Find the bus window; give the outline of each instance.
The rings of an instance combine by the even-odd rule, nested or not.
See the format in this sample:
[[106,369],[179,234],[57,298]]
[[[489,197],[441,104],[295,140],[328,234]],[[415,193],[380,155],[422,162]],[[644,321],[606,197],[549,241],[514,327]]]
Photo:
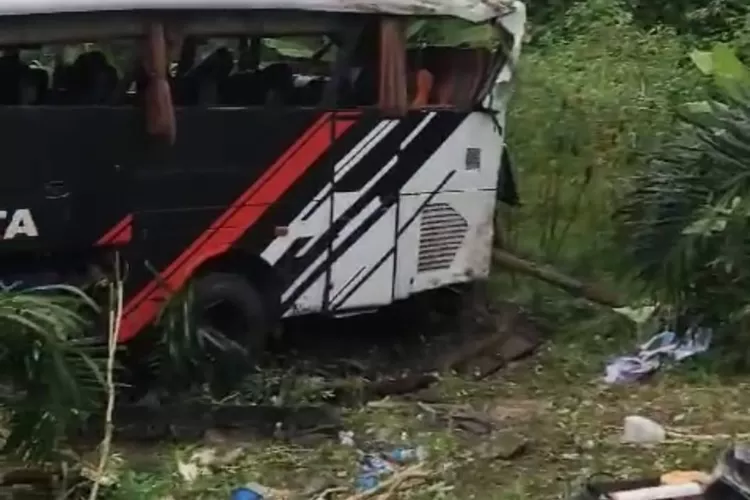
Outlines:
[[128,93],[131,81],[125,81],[133,74],[139,52],[138,43],[136,39],[105,40],[95,42],[47,44],[36,46],[4,47],[0,56],[0,106],[31,105],[94,106],[117,106],[131,103],[133,95]]
[[211,38],[199,43],[190,38],[185,41],[175,74],[176,103],[185,106],[283,106],[314,107],[321,104],[324,89],[331,77],[331,65],[337,54],[336,45],[325,35],[258,37],[233,39],[223,38]]
[[508,41],[507,32],[501,28],[488,24],[477,25],[458,20],[434,20],[429,23],[417,21],[410,26],[410,38],[408,42],[407,58],[409,99],[412,107],[436,106],[470,109],[478,105],[488,92],[505,60],[506,44],[512,42],[512,36]]

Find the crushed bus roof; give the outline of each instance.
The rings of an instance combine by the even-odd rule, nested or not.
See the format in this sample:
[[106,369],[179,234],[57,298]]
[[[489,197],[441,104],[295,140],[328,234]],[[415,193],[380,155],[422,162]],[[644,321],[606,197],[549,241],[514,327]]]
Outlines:
[[314,0],[0,0],[0,16],[114,11],[195,9],[298,10],[326,12],[359,13],[428,16],[439,15],[455,17],[474,22],[484,21],[511,13],[517,0]]

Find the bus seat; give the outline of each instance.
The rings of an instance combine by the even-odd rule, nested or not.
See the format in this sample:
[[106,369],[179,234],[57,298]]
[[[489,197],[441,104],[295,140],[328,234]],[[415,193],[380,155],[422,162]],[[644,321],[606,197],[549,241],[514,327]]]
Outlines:
[[413,79],[415,87],[413,97],[411,103],[411,108],[418,108],[428,106],[430,97],[434,83],[434,77],[431,72],[425,69],[418,69],[413,75]]
[[311,78],[307,78],[298,85],[295,85],[294,96],[293,94],[292,103],[297,106],[308,107],[316,106],[322,101],[324,92],[328,81],[325,77],[313,77]]
[[355,78],[352,85],[352,90],[354,105],[359,106],[368,106],[375,105],[378,101],[378,92],[379,86],[378,69],[373,66],[368,64],[360,67],[359,73]]
[[22,81],[23,88],[21,95],[21,104],[39,104],[46,101],[50,83],[50,76],[47,70],[39,64],[32,63],[27,69],[25,77]]
[[256,71],[249,70],[235,72],[231,74],[220,84],[219,89],[220,99],[223,105],[242,106],[260,105],[262,101],[259,90],[259,79]]
[[290,104],[294,90],[294,75],[290,66],[285,63],[272,63],[258,72],[259,81],[258,85],[263,99],[263,104]]
[[104,53],[98,50],[94,50],[80,54],[70,68],[67,92],[73,104],[101,104],[112,103],[119,79],[116,68],[109,63]]
[[28,68],[20,59],[20,55],[18,51],[9,51],[0,57],[0,105],[18,105],[21,101],[21,94],[22,82],[26,76]]
[[174,83],[179,104],[192,105],[208,105],[217,104],[219,100],[219,89],[226,81],[234,67],[234,59],[231,50],[225,47],[219,47],[199,63],[180,76],[176,78]]
[[449,106],[461,108],[471,108],[475,103],[477,96],[487,76],[492,60],[492,53],[489,49],[475,48],[428,47],[409,51],[408,60],[413,61],[417,60],[421,62],[420,67],[429,71],[433,77],[433,82],[428,105]]

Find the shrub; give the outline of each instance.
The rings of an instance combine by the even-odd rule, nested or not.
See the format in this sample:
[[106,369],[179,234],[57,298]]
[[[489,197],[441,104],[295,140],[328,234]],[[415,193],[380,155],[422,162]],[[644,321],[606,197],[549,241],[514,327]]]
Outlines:
[[681,116],[682,127],[676,137],[655,153],[646,166],[634,175],[631,182],[634,187],[618,214],[620,242],[634,268],[650,293],[667,303],[675,305],[682,316],[723,329],[722,341],[740,347],[734,341],[748,320],[748,297],[750,293],[750,155],[750,71],[737,60],[726,46],[720,45],[711,53],[694,53],[693,58],[704,72],[714,77],[714,100],[686,105]]

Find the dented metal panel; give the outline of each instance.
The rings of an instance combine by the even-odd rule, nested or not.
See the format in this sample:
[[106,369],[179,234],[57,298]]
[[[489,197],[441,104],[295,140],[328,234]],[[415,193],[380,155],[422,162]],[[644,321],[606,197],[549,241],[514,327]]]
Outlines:
[[492,91],[486,98],[484,104],[485,108],[494,110],[500,123],[504,128],[505,122],[505,115],[512,90],[511,85],[520,56],[525,34],[527,16],[525,4],[515,0],[513,4],[513,11],[499,20],[499,24],[512,35],[512,46],[504,48],[508,53],[507,61],[496,78]]
[[0,16],[61,13],[139,10],[210,9],[270,9],[363,13],[378,13],[400,15],[423,16],[443,15],[461,18],[474,22],[484,21],[511,13],[516,2],[512,0],[324,0],[0,0]]

